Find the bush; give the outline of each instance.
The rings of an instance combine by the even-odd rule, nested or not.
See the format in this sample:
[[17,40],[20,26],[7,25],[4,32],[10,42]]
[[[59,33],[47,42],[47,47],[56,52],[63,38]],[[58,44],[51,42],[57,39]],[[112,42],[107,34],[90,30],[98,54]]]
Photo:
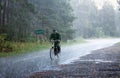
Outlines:
[[0,34],[0,52],[11,52],[12,50],[12,48],[10,42],[6,41],[7,35],[8,34]]

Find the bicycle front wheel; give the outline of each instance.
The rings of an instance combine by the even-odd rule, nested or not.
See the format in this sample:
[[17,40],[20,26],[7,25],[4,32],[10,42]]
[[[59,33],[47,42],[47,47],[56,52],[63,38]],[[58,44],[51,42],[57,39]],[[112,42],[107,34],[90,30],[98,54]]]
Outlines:
[[54,52],[54,48],[51,48],[50,51],[50,59],[53,60],[55,56]]

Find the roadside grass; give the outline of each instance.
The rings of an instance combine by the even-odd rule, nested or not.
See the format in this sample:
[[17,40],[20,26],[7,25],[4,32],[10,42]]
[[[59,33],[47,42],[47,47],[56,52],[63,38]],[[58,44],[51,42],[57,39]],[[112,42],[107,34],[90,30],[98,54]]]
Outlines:
[[77,38],[79,39],[69,40],[66,42],[65,42],[60,43],[64,46],[72,45],[77,44],[85,43],[86,41],[82,38]]
[[41,43],[31,42],[28,43],[28,42],[23,43],[19,42],[12,42],[10,43],[13,49],[13,52],[0,52],[0,57],[13,56],[27,53],[32,52],[33,52],[46,49],[50,47],[50,43],[48,42],[44,42],[40,44]]
[[[15,56],[28,53],[33,52],[39,51],[50,48],[51,44],[50,42],[36,43],[38,42],[21,42],[23,43],[19,42],[10,42],[11,45],[13,49],[13,52],[0,52],[0,57],[14,56]],[[66,42],[61,42],[61,45],[64,46],[72,45],[77,44],[83,43],[86,41],[84,39],[80,38],[81,39],[69,40]]]

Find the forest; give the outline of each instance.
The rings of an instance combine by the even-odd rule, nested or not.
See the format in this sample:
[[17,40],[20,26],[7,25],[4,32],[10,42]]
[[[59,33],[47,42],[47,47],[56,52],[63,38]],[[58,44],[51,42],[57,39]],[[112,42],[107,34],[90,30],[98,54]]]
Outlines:
[[[65,41],[79,37],[84,38],[97,38],[116,37],[120,37],[120,22],[119,24],[120,18],[120,14],[117,8],[116,10],[110,3],[106,2],[104,4],[100,10],[95,4],[94,0],[0,0],[0,51],[3,51],[7,46],[7,49],[11,44],[8,43],[11,42],[36,42],[37,40],[48,41],[49,41],[49,36],[53,29],[56,29],[62,36],[62,40]],[[40,34],[36,34],[35,31],[37,30],[42,30],[42,33]],[[11,50],[12,48],[11,46],[9,49]]]
[[[74,28],[76,32],[75,37],[80,36],[84,38],[99,38],[103,37],[101,38],[110,37],[120,37],[120,25],[119,20],[120,22],[120,16],[119,7],[117,1],[117,0],[114,1],[115,5],[114,3],[114,6],[110,3],[112,3],[114,2],[109,2],[113,0],[106,0],[108,1],[102,0],[82,0],[76,1],[78,0],[71,0],[71,2],[74,12],[73,12],[76,18],[73,23],[74,26],[72,27]],[[97,7],[95,2],[97,2],[98,5],[99,3],[99,7],[97,4]],[[104,1],[104,4],[101,2]],[[101,4],[101,7],[100,5]]]
[[[71,27],[72,27],[72,23],[74,18],[72,14],[72,8],[71,8],[69,0],[0,0],[0,51],[12,51],[17,45],[18,49],[22,45],[18,43],[32,42],[35,42],[39,40],[46,41],[50,40],[49,39],[49,36],[53,29],[56,29],[62,36],[62,40],[65,41],[68,39],[72,39],[72,35],[74,31],[73,30]],[[42,30],[43,33],[39,34],[36,34],[35,31],[37,30]],[[21,49],[24,48],[23,46]],[[16,51],[20,49],[15,50]]]
[[63,38],[68,39],[66,38],[71,38],[71,33],[72,35],[73,31],[71,28],[73,19],[74,18],[71,13],[72,10],[68,1],[66,0],[32,0],[0,0],[0,34],[6,34],[7,36],[7,40],[14,41],[28,41],[34,34],[34,30],[39,29],[44,30],[46,32],[47,29],[49,33],[51,30],[55,29],[59,31],[63,36]]

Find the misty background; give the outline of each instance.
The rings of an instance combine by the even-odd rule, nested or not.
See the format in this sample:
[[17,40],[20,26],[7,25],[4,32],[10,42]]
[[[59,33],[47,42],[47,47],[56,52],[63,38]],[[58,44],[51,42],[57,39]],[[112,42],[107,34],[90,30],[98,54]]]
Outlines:
[[115,0],[69,0],[23,0],[0,0],[0,34],[6,34],[7,36],[7,40],[18,41],[24,40],[22,41],[34,40],[33,36],[35,35],[33,30],[40,29],[45,31],[44,38],[44,39],[48,39],[49,35],[52,31],[54,29],[58,30],[62,35],[62,39],[65,41],[69,39],[72,39],[76,37],[89,38],[111,37],[119,37],[120,35],[120,31],[119,33],[120,27],[120,22],[119,24],[120,18],[120,14],[117,7],[118,7],[117,1]]
[[118,9],[118,7],[117,0],[71,0],[71,4],[73,8],[74,14],[74,15],[76,18],[73,22],[73,28],[74,28],[76,32],[76,36],[80,36],[84,38],[94,38],[98,37],[96,38],[105,37],[119,37],[120,35],[120,22],[119,24],[120,18],[120,13]]

